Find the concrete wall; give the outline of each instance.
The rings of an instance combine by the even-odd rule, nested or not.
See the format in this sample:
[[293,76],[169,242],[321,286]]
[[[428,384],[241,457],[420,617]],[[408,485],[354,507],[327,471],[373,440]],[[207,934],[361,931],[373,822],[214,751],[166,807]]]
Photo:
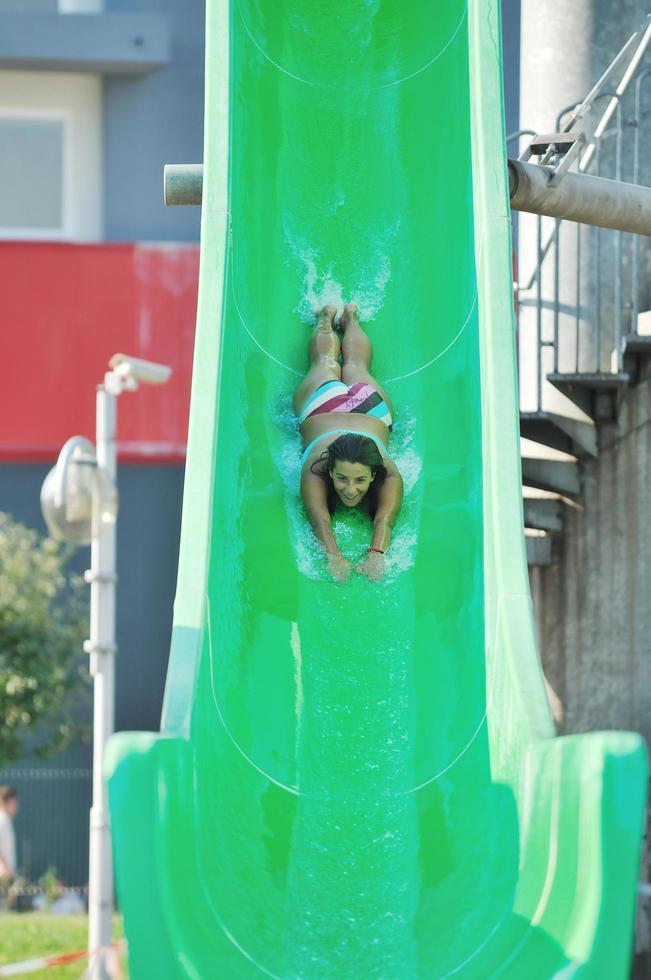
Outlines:
[[[63,72],[78,89],[96,83],[97,97],[90,119],[84,119],[78,142],[65,148],[69,167],[81,167],[86,177],[69,181],[65,196],[77,210],[87,211],[86,224],[69,222],[54,235],[33,234],[35,238],[54,237],[63,240],[134,240],[197,241],[199,234],[199,208],[164,209],[162,189],[163,165],[168,162],[201,161],[203,137],[203,102],[204,0],[112,0],[104,5],[106,16],[56,14],[43,7],[7,7],[6,2],[0,7],[3,23],[0,32],[0,67],[10,70],[3,74],[4,101],[19,114],[29,93],[28,112],[51,112],[52,93],[61,90]],[[70,116],[72,137],[76,126],[78,94],[75,90],[54,107]],[[97,202],[78,190],[91,180],[100,185]],[[141,30],[147,43],[134,48]],[[10,227],[4,237],[15,238]]]
[[167,163],[201,163],[203,158],[204,0],[105,0],[105,12],[169,14],[172,19],[172,58],[169,65],[144,77],[104,77],[105,198],[105,236],[108,241],[155,240],[197,241],[199,237],[200,209],[195,207],[164,208],[163,199],[163,166]]
[[536,599],[543,663],[548,679],[562,702],[565,717],[560,730],[567,733],[604,729],[640,730],[651,746],[651,479],[651,374],[648,370],[640,384],[625,391],[617,423],[602,427],[600,457],[582,464],[582,498],[579,507],[566,509],[564,532],[556,544],[554,564],[539,571],[541,588]]

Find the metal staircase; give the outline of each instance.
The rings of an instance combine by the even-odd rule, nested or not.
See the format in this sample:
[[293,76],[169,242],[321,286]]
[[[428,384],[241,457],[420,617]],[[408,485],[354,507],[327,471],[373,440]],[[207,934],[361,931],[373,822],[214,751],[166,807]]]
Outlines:
[[[529,403],[520,411],[520,433],[530,443],[522,458],[525,531],[529,566],[552,564],[567,507],[581,505],[581,470],[598,456],[601,427],[615,422],[626,387],[638,383],[651,356],[651,292],[641,274],[642,236],[617,229],[589,225],[537,215],[528,219],[535,229],[537,263],[527,280],[515,283],[516,321],[519,348],[521,388]],[[539,136],[533,130],[522,130],[506,138],[509,143],[530,136],[520,161],[537,155],[550,172],[549,185],[557,186],[569,170],[631,185],[651,185],[651,162],[640,152],[640,131],[651,115],[651,61],[644,63],[651,40],[651,20],[632,36],[584,100],[563,109],[557,117],[555,133]],[[591,110],[604,107],[602,114],[591,123]],[[541,457],[531,452],[531,443],[541,447]]]

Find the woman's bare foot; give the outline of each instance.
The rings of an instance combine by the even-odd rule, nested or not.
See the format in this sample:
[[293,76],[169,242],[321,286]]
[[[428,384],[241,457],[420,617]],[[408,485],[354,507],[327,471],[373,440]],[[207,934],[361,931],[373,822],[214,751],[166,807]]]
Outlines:
[[358,312],[358,306],[354,303],[345,304],[340,323],[340,330],[345,331],[347,326],[351,323],[359,323]]
[[335,319],[337,311],[337,306],[329,304],[322,308],[317,315],[317,323],[316,330],[334,331],[335,325]]

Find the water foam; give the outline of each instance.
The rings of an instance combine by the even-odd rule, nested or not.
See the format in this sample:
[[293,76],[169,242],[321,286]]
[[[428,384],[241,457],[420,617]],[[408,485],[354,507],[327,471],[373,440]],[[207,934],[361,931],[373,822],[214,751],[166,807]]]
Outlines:
[[[303,323],[313,324],[315,315],[324,305],[331,304],[337,307],[337,320],[341,315],[345,303],[352,302],[357,304],[361,321],[371,321],[383,306],[386,288],[391,279],[391,267],[390,254],[392,246],[398,236],[400,225],[399,219],[394,225],[375,235],[364,250],[365,258],[351,273],[351,280],[358,285],[347,286],[336,277],[333,263],[322,263],[317,248],[306,243],[286,229],[286,240],[302,280],[301,297],[295,309]],[[326,211],[333,214],[346,202],[340,193],[326,207]]]

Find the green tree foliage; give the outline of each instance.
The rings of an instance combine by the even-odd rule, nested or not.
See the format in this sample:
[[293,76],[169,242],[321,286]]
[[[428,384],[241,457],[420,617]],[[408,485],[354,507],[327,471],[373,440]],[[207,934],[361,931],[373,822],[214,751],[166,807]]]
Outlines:
[[65,571],[71,547],[43,536],[13,520],[9,515],[0,513],[0,767],[26,754],[45,755],[64,748],[82,735],[81,704],[87,702],[87,664],[82,652],[83,638],[87,631],[87,590],[82,577]]

